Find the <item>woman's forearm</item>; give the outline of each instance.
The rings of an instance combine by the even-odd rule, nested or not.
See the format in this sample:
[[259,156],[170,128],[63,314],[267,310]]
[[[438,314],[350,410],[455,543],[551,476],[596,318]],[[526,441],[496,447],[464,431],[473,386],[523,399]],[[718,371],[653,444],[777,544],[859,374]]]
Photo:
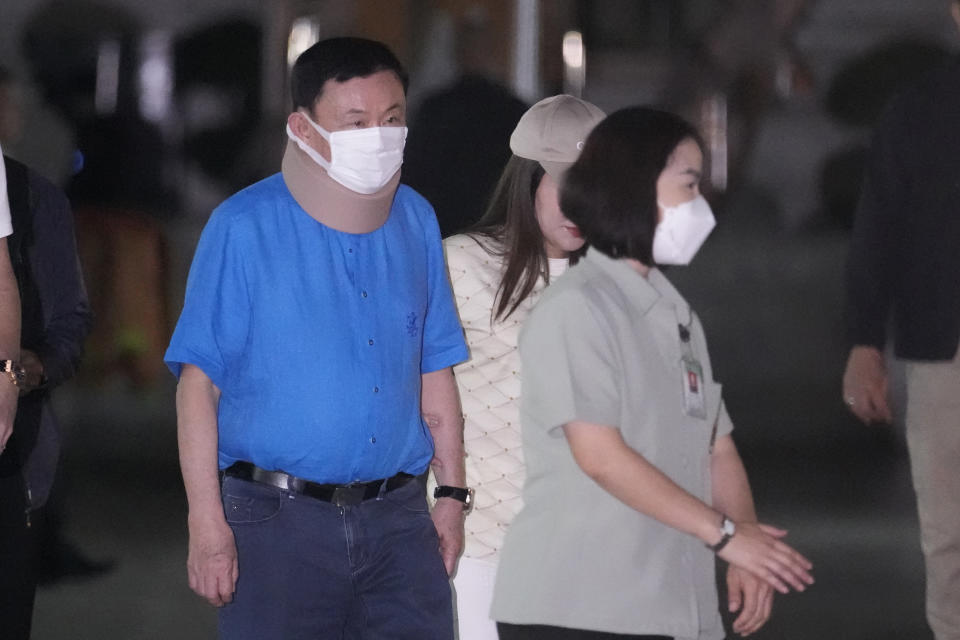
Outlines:
[[720,513],[678,485],[665,474],[626,444],[617,428],[583,422],[570,422],[563,427],[576,462],[583,471],[609,493],[632,508],[669,526],[694,536],[708,544],[714,544],[722,538]]
[[711,459],[712,500],[714,508],[726,514],[738,522],[757,522],[757,516],[747,474],[734,442],[730,434],[717,439]]

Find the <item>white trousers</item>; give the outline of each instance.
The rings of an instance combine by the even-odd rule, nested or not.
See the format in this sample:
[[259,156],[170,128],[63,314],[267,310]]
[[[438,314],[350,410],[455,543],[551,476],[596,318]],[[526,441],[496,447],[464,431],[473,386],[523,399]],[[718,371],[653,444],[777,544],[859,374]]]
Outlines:
[[458,640],[498,640],[495,622],[489,616],[492,600],[493,590],[497,565],[493,562],[465,557],[460,557],[457,572],[453,580],[456,624],[458,631]]
[[937,640],[960,640],[960,351],[951,362],[906,362],[907,401],[907,437],[913,482],[917,498],[922,547],[926,568],[926,608],[928,621]]

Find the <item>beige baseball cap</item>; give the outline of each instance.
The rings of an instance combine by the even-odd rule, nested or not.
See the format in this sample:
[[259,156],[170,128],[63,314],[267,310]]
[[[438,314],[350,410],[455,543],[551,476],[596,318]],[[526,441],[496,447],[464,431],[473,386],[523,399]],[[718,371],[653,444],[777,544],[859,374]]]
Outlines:
[[605,113],[593,104],[570,95],[562,94],[541,100],[528,109],[520,119],[511,136],[510,147],[514,155],[537,161],[556,181],[575,162],[590,131],[605,117]]

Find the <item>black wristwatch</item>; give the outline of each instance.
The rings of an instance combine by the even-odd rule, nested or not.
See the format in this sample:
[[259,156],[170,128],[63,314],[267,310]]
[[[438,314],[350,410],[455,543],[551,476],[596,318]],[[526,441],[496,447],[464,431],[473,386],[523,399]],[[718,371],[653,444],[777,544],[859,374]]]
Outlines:
[[722,514],[721,529],[722,537],[716,544],[707,546],[715,553],[720,551],[725,547],[736,532],[736,526],[733,520],[724,514]]
[[465,512],[469,512],[473,508],[474,489],[449,486],[445,485],[439,485],[434,490],[434,498],[437,499],[446,497],[455,499],[461,501]]
[[26,375],[24,367],[14,360],[0,360],[0,371],[5,372],[14,385],[19,387],[24,382]]

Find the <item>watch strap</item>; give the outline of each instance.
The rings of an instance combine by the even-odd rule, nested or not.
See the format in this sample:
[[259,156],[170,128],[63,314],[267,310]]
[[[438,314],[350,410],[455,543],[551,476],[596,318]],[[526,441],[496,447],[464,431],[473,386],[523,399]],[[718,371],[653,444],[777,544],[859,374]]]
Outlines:
[[446,485],[439,485],[434,490],[434,498],[437,499],[446,497],[461,501],[464,505],[464,510],[469,511],[473,505],[473,498],[474,492],[472,488],[457,487]]

